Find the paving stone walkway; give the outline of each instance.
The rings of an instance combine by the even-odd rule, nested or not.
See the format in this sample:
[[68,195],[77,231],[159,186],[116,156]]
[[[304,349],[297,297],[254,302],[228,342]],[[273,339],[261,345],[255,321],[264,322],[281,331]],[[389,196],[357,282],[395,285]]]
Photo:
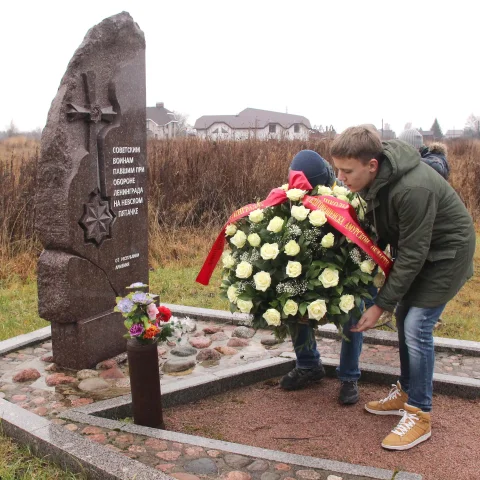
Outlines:
[[[126,353],[97,365],[95,369],[83,370],[78,372],[62,370],[53,363],[52,344],[48,341],[35,346],[23,348],[0,357],[0,397],[34,413],[48,418],[70,431],[75,431],[98,443],[174,476],[180,480],[197,480],[198,476],[226,480],[293,480],[355,480],[364,478],[357,476],[328,476],[322,471],[231,454],[217,450],[210,450],[182,443],[165,441],[103,428],[67,422],[59,417],[65,410],[130,393]],[[191,331],[174,342],[160,346],[158,350],[162,373],[161,384],[166,385],[188,375],[192,377],[219,370],[277,356],[294,357],[291,341],[277,343],[269,331],[254,331],[246,327],[206,323],[200,321],[190,325]],[[480,379],[480,358],[460,354],[436,352],[435,372]],[[377,365],[399,366],[398,349],[391,346],[364,344],[360,362]],[[329,338],[318,338],[318,347],[322,357],[339,360],[341,341]]]

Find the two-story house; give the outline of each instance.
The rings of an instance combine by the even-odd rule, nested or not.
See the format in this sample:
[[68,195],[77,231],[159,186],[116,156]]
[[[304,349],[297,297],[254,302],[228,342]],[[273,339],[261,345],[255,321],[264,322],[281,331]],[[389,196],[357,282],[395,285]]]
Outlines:
[[178,132],[178,122],[174,113],[164,107],[164,102],[158,102],[155,107],[146,107],[147,136],[157,139],[164,139],[176,137]]
[[251,138],[268,139],[272,138],[307,139],[311,128],[310,122],[306,117],[287,113],[276,112],[251,108],[247,108],[236,115],[209,115],[203,116],[197,119],[194,127],[197,132],[197,136],[205,138],[222,139],[242,139]]

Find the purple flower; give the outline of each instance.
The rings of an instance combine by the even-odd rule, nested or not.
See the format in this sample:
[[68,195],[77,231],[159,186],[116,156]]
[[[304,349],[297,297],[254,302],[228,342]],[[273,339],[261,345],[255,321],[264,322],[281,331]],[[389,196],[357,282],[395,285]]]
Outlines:
[[126,298],[122,298],[117,304],[118,309],[123,313],[127,314],[131,312],[135,306],[131,299]]
[[144,331],[144,328],[142,324],[133,324],[129,331],[132,338],[133,337],[137,337],[141,335]]
[[132,301],[138,304],[148,305],[149,304],[153,302],[153,300],[147,293],[138,291],[132,296]]

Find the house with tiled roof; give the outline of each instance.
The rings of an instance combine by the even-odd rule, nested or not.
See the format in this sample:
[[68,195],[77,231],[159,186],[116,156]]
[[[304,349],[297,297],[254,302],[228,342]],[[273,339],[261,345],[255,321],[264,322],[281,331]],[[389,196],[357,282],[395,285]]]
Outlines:
[[163,102],[158,102],[155,107],[146,107],[147,136],[152,138],[159,139],[173,138],[173,137],[177,136],[178,130],[178,122],[173,112],[165,108]]
[[450,130],[447,130],[446,135],[445,133],[445,138],[450,139],[463,137],[464,135],[464,130],[459,130],[454,129]]
[[197,136],[205,138],[224,139],[243,139],[252,137],[262,139],[267,139],[274,138],[307,139],[311,128],[310,122],[306,117],[299,115],[264,110],[251,108],[247,108],[236,115],[206,115],[197,119],[194,127],[197,132]]

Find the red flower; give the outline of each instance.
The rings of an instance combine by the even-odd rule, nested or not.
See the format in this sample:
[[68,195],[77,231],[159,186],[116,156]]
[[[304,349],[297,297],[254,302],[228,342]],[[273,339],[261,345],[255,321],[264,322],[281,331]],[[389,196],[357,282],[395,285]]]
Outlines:
[[157,322],[168,322],[172,316],[172,312],[168,308],[164,306],[160,306],[158,309],[159,312],[156,317]]

